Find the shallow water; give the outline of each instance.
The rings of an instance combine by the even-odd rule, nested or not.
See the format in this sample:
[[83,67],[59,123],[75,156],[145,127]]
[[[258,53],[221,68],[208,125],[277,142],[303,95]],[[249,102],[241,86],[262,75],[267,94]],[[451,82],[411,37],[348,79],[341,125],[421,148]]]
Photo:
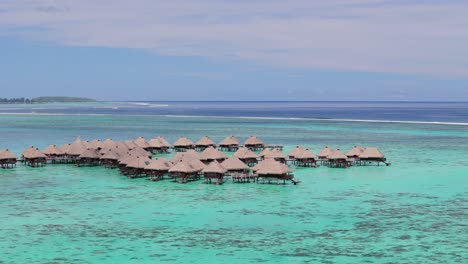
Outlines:
[[319,168],[295,169],[295,177],[301,181],[300,185],[226,184],[219,186],[205,184],[201,181],[179,184],[170,181],[152,182],[142,179],[127,179],[116,171],[103,168],[77,168],[71,165],[52,165],[41,168],[18,167],[12,170],[0,170],[0,263],[153,263],[157,262],[180,263],[261,263],[468,263],[468,127],[424,124],[363,123],[299,120],[251,120],[231,118],[188,118],[139,116],[0,116],[0,149],[9,148],[18,154],[30,144],[43,148],[49,144],[71,142],[78,134],[83,139],[131,139],[141,135],[147,138],[163,135],[172,143],[180,134],[195,140],[207,134],[217,141],[232,134],[244,139],[250,135],[257,135],[272,144],[284,144],[286,152],[298,145],[307,145],[315,152],[327,145],[347,150],[355,145],[378,146],[393,164],[389,167],[375,166],[344,169]]

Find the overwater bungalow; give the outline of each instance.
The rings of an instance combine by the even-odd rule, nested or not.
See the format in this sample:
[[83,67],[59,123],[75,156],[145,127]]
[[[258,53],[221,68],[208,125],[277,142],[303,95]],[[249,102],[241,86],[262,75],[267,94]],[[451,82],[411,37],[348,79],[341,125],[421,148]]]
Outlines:
[[200,177],[199,173],[205,168],[200,168],[199,164],[195,164],[197,160],[188,161],[184,160],[179,161],[179,162],[169,169],[169,173],[171,177],[175,179],[175,180],[180,179],[179,182],[181,183],[185,183],[191,180],[199,179]]
[[265,144],[262,140],[255,136],[250,136],[244,143],[244,147],[251,149],[249,150],[258,151],[262,150],[265,148]]
[[133,142],[135,143],[135,145],[146,150],[149,150],[150,148],[150,146],[143,137],[139,136],[141,137],[136,138]]
[[295,155],[295,162],[297,166],[304,167],[317,167],[317,156],[313,154],[310,150],[306,149],[303,150],[303,151],[298,154]]
[[305,149],[304,147],[300,146],[296,146],[295,148],[288,153],[288,158],[293,161],[295,161],[296,157],[297,156],[302,153]]
[[224,153],[218,150],[211,146],[208,147],[200,153],[200,160],[206,164],[211,163],[209,162],[216,161],[221,162],[228,158]]
[[[269,158],[273,159],[282,163],[286,163],[287,156],[280,150],[278,149],[272,149],[272,150],[265,152],[262,157],[264,159],[269,159]],[[266,148],[265,150],[267,150]]]
[[0,167],[4,169],[16,167],[17,159],[16,155],[7,149],[0,151]]
[[173,145],[175,151],[178,151],[182,152],[186,151],[190,149],[194,149],[195,147],[194,143],[189,139],[185,137],[180,137]]
[[156,137],[158,138],[151,139],[148,143],[150,148],[148,149],[154,153],[159,153],[168,152],[171,147],[170,143],[167,140],[160,136]]
[[282,180],[284,185],[287,180],[293,180],[294,176],[291,169],[285,164],[270,158],[262,161],[256,165],[253,169],[259,180],[263,180],[263,182],[270,182],[273,180]]
[[387,162],[385,157],[383,153],[377,148],[373,147],[369,147],[364,150],[359,156],[359,165],[367,165],[373,163],[377,163],[377,165],[380,165],[380,163],[383,163],[388,166],[392,163]]
[[80,138],[78,137],[69,147],[66,153],[67,157],[73,161],[71,162],[76,162],[81,154],[86,150],[87,150],[87,147],[86,146]]
[[127,170],[126,168],[127,164],[128,164],[132,161],[138,157],[139,156],[133,155],[129,154],[131,153],[127,153],[124,155],[120,156],[119,160],[118,161],[118,167],[121,173],[124,174],[125,174]]
[[211,137],[205,136],[203,137],[195,143],[195,147],[197,151],[202,151],[209,147],[210,147],[216,148],[216,143],[210,138]]
[[350,166],[350,162],[345,154],[342,153],[340,149],[337,149],[330,153],[331,154],[327,156],[328,164],[330,167],[341,168],[347,168]]
[[365,148],[360,146],[354,146],[351,150],[346,153],[346,155],[350,161],[354,162],[355,161],[359,160],[359,156],[364,152]]
[[250,182],[250,180],[254,180],[255,182],[255,177],[253,177],[250,173],[250,167],[239,159],[234,156],[227,159],[221,163],[221,166],[227,169],[226,175],[231,176],[231,177],[234,182]]
[[216,161],[213,161],[201,171],[207,183],[212,183],[212,179],[216,180],[215,183],[218,184],[222,184],[224,175],[227,173],[227,169],[223,167],[220,163],[215,160]]
[[164,158],[159,158],[151,161],[144,169],[145,174],[150,177],[150,180],[155,181],[164,179],[164,175],[168,174],[169,170],[173,165],[171,162]]
[[55,145],[50,145],[42,151],[47,156],[47,160],[52,163],[61,163],[66,161],[65,152],[64,152]]
[[328,163],[328,159],[327,159],[330,154],[334,151],[333,149],[327,146],[324,149],[319,152],[318,157],[320,161],[324,164]]
[[43,166],[47,162],[47,158],[45,154],[43,153],[38,149],[32,146],[28,148],[22,153],[22,159],[24,163],[28,166],[35,167]]
[[100,158],[101,156],[98,150],[96,149],[89,148],[83,152],[79,155],[77,162],[76,160],[76,165],[79,166],[98,166],[100,163]]
[[245,147],[241,147],[232,155],[236,157],[241,161],[249,166],[255,166],[258,162],[258,155],[249,149]]
[[223,151],[230,151],[230,152],[238,150],[240,144],[240,140],[237,138],[233,136],[229,136],[224,139],[218,144],[218,148]]
[[68,144],[66,143],[62,145],[58,148],[62,153],[64,153],[63,155],[63,159],[61,161],[65,163],[69,163],[72,162],[71,157],[68,156],[67,153],[69,149],[71,144]]
[[101,153],[100,159],[100,163],[106,167],[109,168],[115,168],[119,165],[118,161],[120,157],[120,156],[117,151],[110,149],[109,150],[102,152],[101,150],[100,155]]
[[138,157],[132,160],[126,165],[126,169],[124,174],[131,178],[133,178],[144,175],[146,176],[145,171],[145,167],[149,165],[152,160],[147,157],[143,156],[144,157]]

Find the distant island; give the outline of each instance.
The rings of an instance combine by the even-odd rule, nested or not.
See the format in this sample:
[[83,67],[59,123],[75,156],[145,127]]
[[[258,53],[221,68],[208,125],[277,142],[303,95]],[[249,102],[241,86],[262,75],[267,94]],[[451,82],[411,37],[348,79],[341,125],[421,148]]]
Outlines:
[[30,99],[28,98],[0,98],[0,104],[34,104],[39,103],[37,104],[44,103],[69,103],[90,102],[96,102],[96,100],[94,99],[78,97],[63,97],[53,96],[50,96],[46,97],[38,97]]

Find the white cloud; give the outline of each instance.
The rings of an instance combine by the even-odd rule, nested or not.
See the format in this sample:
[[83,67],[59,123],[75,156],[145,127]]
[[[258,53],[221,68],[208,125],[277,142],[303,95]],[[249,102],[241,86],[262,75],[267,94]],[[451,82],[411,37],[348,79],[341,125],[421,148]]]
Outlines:
[[246,1],[216,1],[212,0],[196,1],[163,1],[141,0],[134,1],[112,0],[49,0],[37,1],[1,0],[0,5],[0,34],[20,34],[30,38],[46,39],[65,45],[116,47],[147,49],[161,54],[181,56],[201,56],[215,59],[244,60],[282,67],[312,68],[436,75],[441,76],[468,76],[468,1],[407,1],[372,0],[282,1],[269,0]]

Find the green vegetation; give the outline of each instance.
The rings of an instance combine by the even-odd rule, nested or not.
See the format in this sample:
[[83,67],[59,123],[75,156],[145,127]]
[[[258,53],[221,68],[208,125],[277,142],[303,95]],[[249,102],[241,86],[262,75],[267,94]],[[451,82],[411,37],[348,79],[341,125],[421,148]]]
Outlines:
[[44,103],[67,103],[88,102],[95,102],[96,100],[88,98],[76,97],[38,97],[30,99],[26,98],[0,98],[0,104],[21,104],[26,103],[24,104]]
[[39,97],[31,99],[33,103],[52,103],[56,102],[61,103],[83,102],[95,102],[96,100],[88,98],[76,97]]
[[22,103],[30,104],[31,102],[31,100],[26,98],[0,98],[0,104],[24,104]]

